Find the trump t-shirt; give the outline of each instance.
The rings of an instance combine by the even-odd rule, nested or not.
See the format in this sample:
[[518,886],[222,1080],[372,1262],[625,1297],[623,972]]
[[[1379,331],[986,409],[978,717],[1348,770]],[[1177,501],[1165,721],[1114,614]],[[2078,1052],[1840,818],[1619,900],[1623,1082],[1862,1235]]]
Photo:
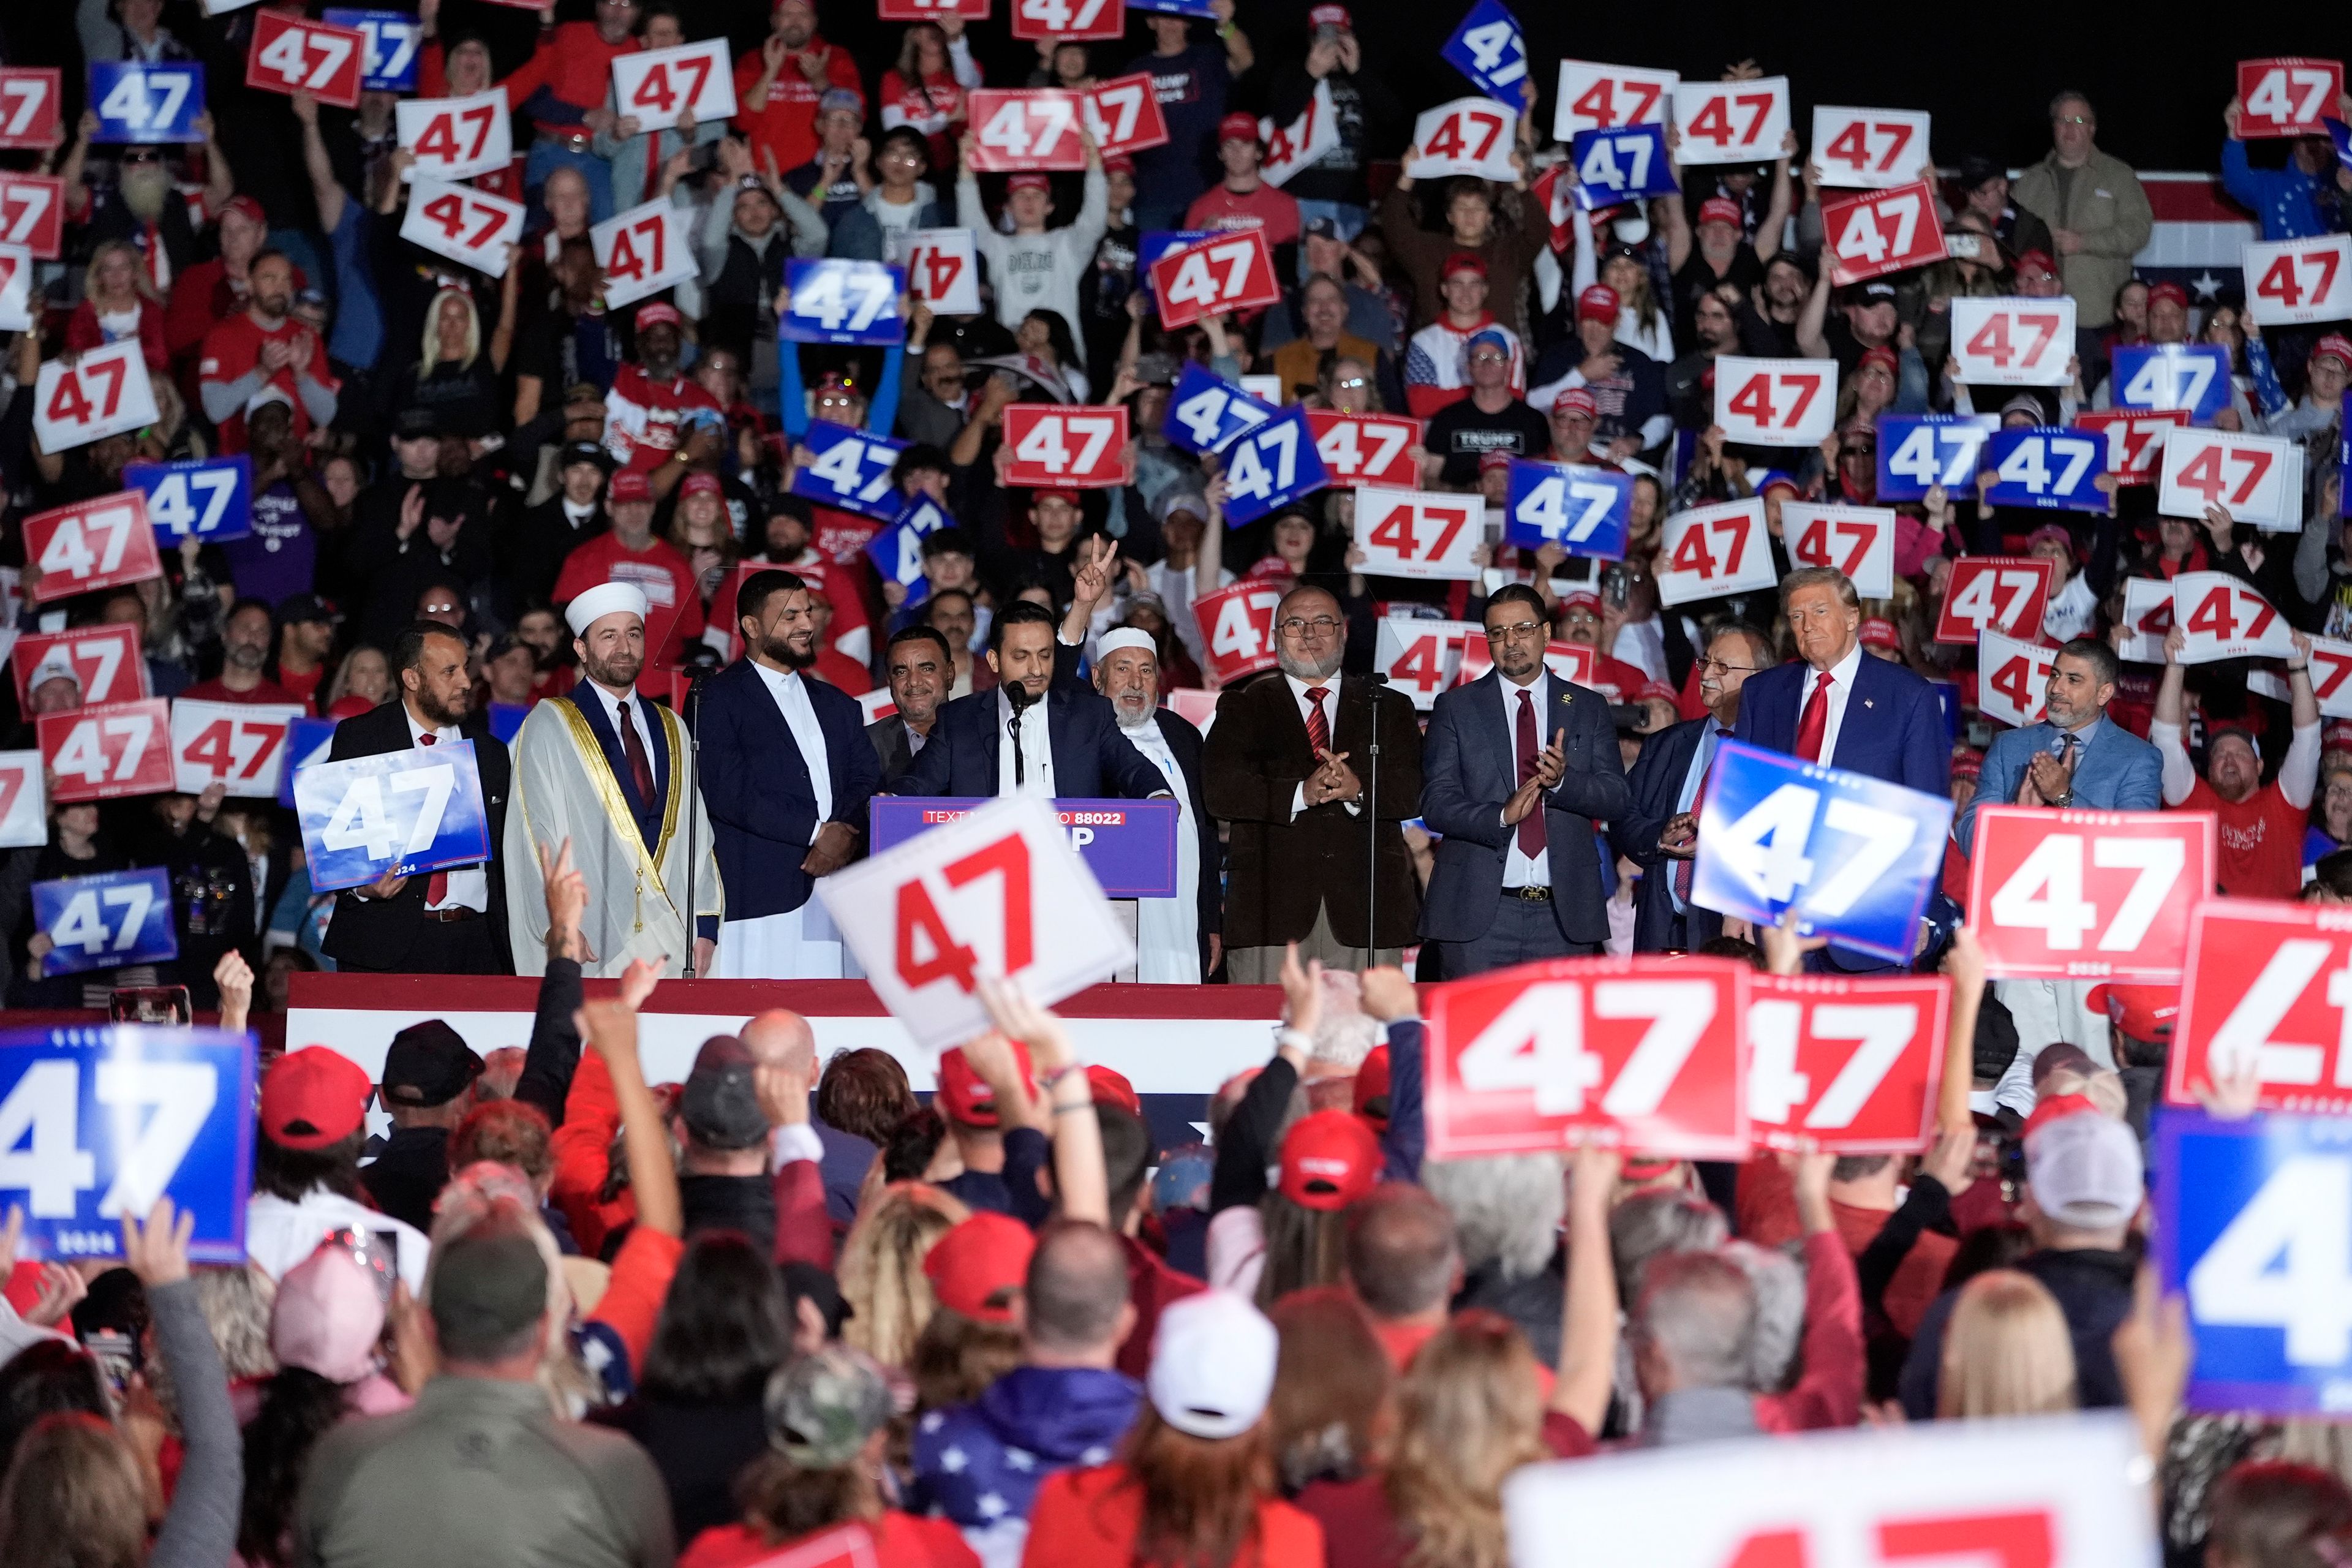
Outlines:
[[2241,802],[2227,802],[2200,776],[2179,809],[2211,812],[2216,816],[2219,858],[2216,880],[2221,893],[2230,897],[2294,900],[2301,887],[2301,845],[2309,813],[2292,805],[2275,783],[2268,784]]

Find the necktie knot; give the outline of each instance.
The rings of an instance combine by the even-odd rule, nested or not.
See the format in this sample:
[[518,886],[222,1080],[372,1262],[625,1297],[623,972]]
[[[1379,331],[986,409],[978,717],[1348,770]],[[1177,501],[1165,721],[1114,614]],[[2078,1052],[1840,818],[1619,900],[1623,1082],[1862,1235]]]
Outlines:
[[1832,672],[1823,671],[1818,675],[1816,689],[1818,692],[1826,694],[1833,683]]
[[420,745],[429,747],[436,744],[437,738],[434,731],[425,731],[420,734],[419,741]]

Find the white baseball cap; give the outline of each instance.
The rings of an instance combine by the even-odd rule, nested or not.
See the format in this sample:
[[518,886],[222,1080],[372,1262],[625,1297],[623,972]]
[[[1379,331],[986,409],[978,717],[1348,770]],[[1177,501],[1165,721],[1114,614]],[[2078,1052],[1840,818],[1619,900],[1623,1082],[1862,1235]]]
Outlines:
[[2042,1213],[2060,1224],[2084,1229],[2106,1228],[2130,1222],[2145,1197],[2144,1166],[2138,1139],[2126,1123],[2091,1109],[2057,1116],[2030,1131],[2025,1141],[2028,1187]]
[[1265,1412],[1274,1385],[1278,1356],[1278,1334],[1269,1320],[1244,1297],[1229,1290],[1213,1289],[1182,1299],[1165,1309],[1159,1319],[1147,1386],[1151,1404],[1163,1420],[1190,1436],[1213,1440],[1234,1437],[1253,1429]]

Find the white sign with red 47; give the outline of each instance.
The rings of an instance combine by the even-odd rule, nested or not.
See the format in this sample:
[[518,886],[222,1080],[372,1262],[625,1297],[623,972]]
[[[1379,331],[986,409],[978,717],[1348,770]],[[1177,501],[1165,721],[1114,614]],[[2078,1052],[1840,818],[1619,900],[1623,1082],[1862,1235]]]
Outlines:
[[167,702],[158,698],[107,707],[80,709],[40,716],[37,722],[37,743],[46,767],[57,779],[55,799],[61,802],[96,800],[165,792],[175,788]]
[[[2124,636],[2117,644],[2118,658],[2126,662],[2162,664],[2165,659],[2164,646],[2173,623],[2173,602],[2170,584],[2164,580],[2134,577],[2125,581]],[[2315,659],[2314,675],[2316,679],[2320,671]]]
[[1363,572],[1406,578],[1469,580],[1477,577],[1482,568],[1477,557],[1484,541],[1484,507],[1478,497],[1365,486],[1357,489],[1353,541],[1364,557]]
[[176,790],[199,794],[215,783],[221,783],[229,796],[275,798],[286,761],[288,730],[292,719],[308,716],[301,705],[223,703],[180,699],[172,703],[170,728]]
[[161,576],[160,563],[142,494],[135,489],[43,511],[25,520],[23,532],[26,558],[38,567],[39,576],[31,596],[37,604]]
[[0,331],[29,331],[33,325],[30,309],[32,279],[36,261],[28,251],[22,247],[0,246]]
[[1420,488],[1421,473],[1416,458],[1426,428],[1421,420],[1400,416],[1342,413],[1310,408],[1307,416],[1318,450],[1335,486],[1374,484],[1410,489]]
[[1784,501],[1781,513],[1782,535],[1791,560],[1804,566],[1835,568],[1853,581],[1859,595],[1866,599],[1893,596],[1893,555],[1898,514],[1891,509]]
[[2264,1110],[2337,1116],[2352,1113],[2352,909],[2214,898],[2200,903],[2191,915],[2186,969],[2165,1094],[2172,1104],[2194,1104],[2199,1091],[2252,1064],[2259,1069]]
[[1565,59],[1560,62],[1554,131],[1558,140],[1566,144],[1580,131],[1665,122],[1681,79],[1676,72]]
[[698,274],[698,266],[692,245],[687,211],[666,200],[655,200],[591,227],[592,247],[604,276],[604,300],[609,308],[635,301]]
[[1988,628],[1978,636],[1979,710],[1988,719],[2019,729],[2039,722],[2044,714],[2047,685],[2053,668],[2055,649],[2014,638]]
[[0,847],[27,847],[42,846],[47,840],[47,802],[42,757],[37,750],[0,752]]
[[1126,28],[1123,0],[1013,0],[1012,30],[1014,38],[1118,39]]
[[1907,184],[1918,178],[1921,168],[1929,163],[1930,115],[1921,111],[1815,106],[1809,161],[1820,171],[1823,186],[1885,188]]
[[2242,275],[2247,281],[2249,307],[2256,324],[2266,326],[2332,321],[2352,318],[2352,237],[2336,235],[2267,242],[2250,241],[2243,246]]
[[1204,240],[1166,253],[1152,263],[1149,272],[1163,325],[1171,330],[1210,316],[1272,303],[1281,296],[1264,232],[1254,229]]
[[1766,1148],[1794,1149],[1808,1140],[1822,1152],[1853,1154],[1913,1152],[1924,1146],[1932,1131],[1944,1053],[1950,982],[1937,975],[1873,979],[1832,975],[1759,976],[1754,978],[1748,1015],[1748,1110],[1756,1142]]
[[936,1051],[961,1044],[990,1027],[976,985],[983,977],[1013,981],[1039,1005],[1049,1005],[1114,974],[1135,959],[1134,946],[1047,804],[1037,799],[1005,799],[983,805],[971,816],[934,827],[822,881],[818,895],[882,1001],[920,1047]]
[[2054,810],[2039,806],[1985,805],[1976,812],[1973,845],[1961,846],[1969,858],[1969,920],[1986,954],[1988,973],[1995,977],[2176,982],[2182,973],[2191,909],[2212,891],[2216,822],[2211,813]]
[[1843,286],[1922,266],[1945,258],[1946,245],[1931,186],[1921,181],[1822,203],[1822,222],[1835,260],[1832,283]]
[[1658,576],[1658,594],[1664,604],[1676,605],[1774,586],[1777,577],[1768,540],[1763,501],[1759,497],[1694,509],[1667,518],[1661,537],[1669,567]]
[[1776,447],[1813,447],[1827,436],[1834,420],[1838,371],[1835,360],[1759,359],[1723,355],[1716,360],[1714,421],[1731,443]]
[[905,236],[903,259],[910,293],[940,315],[974,315],[982,310],[974,236],[969,228],[912,230]]
[[1782,156],[1790,125],[1788,81],[1783,76],[1736,81],[1681,82],[1675,89],[1675,121],[1679,132],[1677,161],[1684,167],[1709,164],[1769,163]]
[[615,55],[611,66],[615,101],[621,116],[636,120],[641,132],[672,128],[688,112],[698,127],[732,118],[738,110],[727,40],[716,38],[671,47]]
[[1464,175],[1510,183],[1518,177],[1512,163],[1517,110],[1496,100],[1475,97],[1460,99],[1423,112],[1415,121],[1414,146],[1420,156],[1408,162],[1403,172],[1416,180]]
[[2034,558],[1966,556],[1955,560],[1947,581],[1947,592],[1934,637],[1936,641],[1960,644],[1975,642],[1979,632],[1992,630],[2014,638],[2032,639],[2040,634],[2056,569],[2050,562]]
[[2303,525],[2303,452],[2299,442],[2206,428],[2184,427],[2169,432],[2164,444],[2157,510],[2164,515],[2200,521],[2208,506],[2221,506],[2236,521],[2272,532],[2299,532]]
[[2310,639],[2311,660],[2309,671],[2323,717],[2352,718],[2352,642],[2315,637]]
[[509,263],[510,249],[520,237],[525,210],[522,205],[469,185],[449,182],[431,175],[419,175],[412,186],[399,237],[423,248],[494,277],[502,277]]
[[1129,410],[1123,405],[1105,407],[1018,404],[1006,406],[1003,416],[1003,447],[1009,455],[1002,476],[1007,485],[1031,487],[1111,488],[1129,482],[1125,461],[1129,435]]
[[1581,1568],[1600,1562],[1647,1568],[2092,1568],[2157,1562],[2152,1508],[2145,1486],[2131,1478],[2146,1468],[2136,1426],[2117,1412],[2084,1415],[1940,1423],[1806,1434],[1769,1442],[1625,1451],[1603,1457],[1522,1467],[1502,1488],[1514,1568]]
[[84,353],[71,365],[61,360],[44,361],[38,372],[34,414],[35,436],[43,453],[54,454],[110,436],[154,424],[159,416],[140,341],[134,337]]
[[1418,710],[1430,711],[1437,696],[1455,684],[1464,663],[1465,647],[1485,642],[1483,627],[1474,623],[1392,616],[1381,619],[1376,626],[1375,670],[1388,677],[1391,688],[1404,692]]
[[2073,378],[2075,329],[2074,304],[2071,299],[1955,298],[1950,300],[1951,353],[1959,364],[1958,381],[1969,385],[2066,386]]
[[2260,594],[2233,574],[2211,572],[2180,573],[2172,579],[2174,621],[2184,636],[2179,662],[2197,664],[2234,658],[2290,658],[2294,652],[2291,626]]
[[395,106],[397,144],[415,155],[405,178],[430,177],[451,182],[506,168],[513,158],[509,111],[504,88],[494,88],[485,92],[460,98],[402,100]]

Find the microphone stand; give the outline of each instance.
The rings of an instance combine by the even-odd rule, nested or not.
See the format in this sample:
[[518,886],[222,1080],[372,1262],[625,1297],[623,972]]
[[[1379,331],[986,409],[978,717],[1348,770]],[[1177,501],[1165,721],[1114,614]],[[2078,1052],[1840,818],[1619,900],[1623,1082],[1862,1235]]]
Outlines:
[[1364,968],[1372,967],[1377,942],[1376,929],[1378,871],[1378,785],[1381,754],[1379,699],[1390,678],[1375,671],[1367,678],[1371,688],[1370,758],[1371,766],[1367,779],[1368,859],[1367,921]]
[[680,802],[688,822],[686,922],[688,939],[682,978],[689,980],[696,978],[695,946],[698,931],[695,892],[698,861],[697,822],[700,772],[698,723],[699,718],[699,689],[707,672],[698,668],[690,677],[683,705],[686,712],[682,715],[688,734],[694,795]]

